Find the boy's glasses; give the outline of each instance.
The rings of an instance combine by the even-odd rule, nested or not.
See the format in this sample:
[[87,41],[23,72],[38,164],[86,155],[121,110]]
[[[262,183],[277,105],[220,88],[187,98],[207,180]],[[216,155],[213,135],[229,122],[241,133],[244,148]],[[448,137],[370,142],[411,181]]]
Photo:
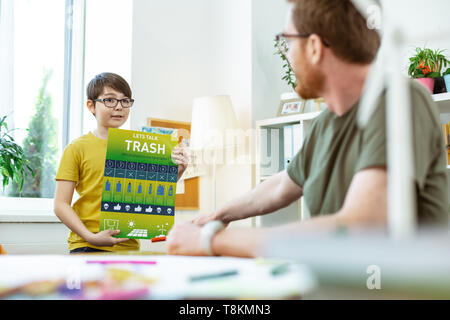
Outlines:
[[120,102],[122,107],[125,108],[131,108],[133,105],[135,101],[134,99],[126,98],[119,100],[120,99],[110,98],[107,98],[103,99],[96,99],[92,101],[97,102],[102,102],[106,107],[111,108],[116,108],[119,102]]

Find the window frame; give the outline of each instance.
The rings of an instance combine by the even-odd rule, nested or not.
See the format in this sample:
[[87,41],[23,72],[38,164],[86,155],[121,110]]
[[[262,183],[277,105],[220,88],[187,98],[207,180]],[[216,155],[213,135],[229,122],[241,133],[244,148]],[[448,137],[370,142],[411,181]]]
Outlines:
[[[77,109],[71,107],[81,103],[85,92],[81,89],[81,94],[72,94],[72,92],[80,92],[79,90],[84,87],[84,68],[85,34],[86,0],[65,0],[65,25],[64,54],[64,78],[62,139],[61,152],[66,147],[69,142],[80,135],[82,131],[82,125],[83,113],[73,111]],[[11,222],[15,221],[19,218],[22,222],[49,222],[49,215],[54,217],[53,206],[54,198],[26,198],[0,197],[0,222]],[[75,192],[74,197],[74,202],[79,197]],[[0,11],[2,7],[3,0],[0,0]],[[14,30],[5,30],[10,34]],[[12,15],[9,19],[15,20]],[[12,68],[8,72],[13,73]],[[58,218],[50,218],[52,221]],[[11,77],[12,73],[7,76]]]

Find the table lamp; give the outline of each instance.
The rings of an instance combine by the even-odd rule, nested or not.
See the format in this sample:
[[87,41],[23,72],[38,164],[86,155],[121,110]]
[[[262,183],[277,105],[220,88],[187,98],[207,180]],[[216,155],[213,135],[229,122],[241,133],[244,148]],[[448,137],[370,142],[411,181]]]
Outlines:
[[238,129],[238,124],[234,110],[231,101],[230,96],[226,95],[210,96],[196,98],[193,103],[190,143],[190,149],[200,151],[211,150],[213,154],[212,160],[213,170],[214,196],[214,212],[216,209],[216,154],[218,150],[222,150],[234,147],[235,142],[225,139],[226,131]]

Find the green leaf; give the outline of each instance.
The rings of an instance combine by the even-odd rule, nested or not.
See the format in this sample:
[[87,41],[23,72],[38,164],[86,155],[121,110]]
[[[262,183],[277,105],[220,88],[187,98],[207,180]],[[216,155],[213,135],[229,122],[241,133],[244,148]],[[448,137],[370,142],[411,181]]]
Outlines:
[[433,78],[434,79],[440,77],[440,73],[438,72],[431,72],[425,77],[429,78]]

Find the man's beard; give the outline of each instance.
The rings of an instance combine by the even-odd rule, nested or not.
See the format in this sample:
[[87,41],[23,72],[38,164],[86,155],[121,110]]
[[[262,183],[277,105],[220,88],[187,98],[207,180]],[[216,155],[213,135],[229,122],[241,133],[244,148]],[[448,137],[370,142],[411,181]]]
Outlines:
[[311,67],[312,66],[305,61],[302,61],[299,65],[299,69],[297,73],[296,71],[297,86],[295,90],[301,98],[306,100],[311,99],[316,99],[321,97],[320,92],[322,91],[324,83],[324,75],[320,72]]

